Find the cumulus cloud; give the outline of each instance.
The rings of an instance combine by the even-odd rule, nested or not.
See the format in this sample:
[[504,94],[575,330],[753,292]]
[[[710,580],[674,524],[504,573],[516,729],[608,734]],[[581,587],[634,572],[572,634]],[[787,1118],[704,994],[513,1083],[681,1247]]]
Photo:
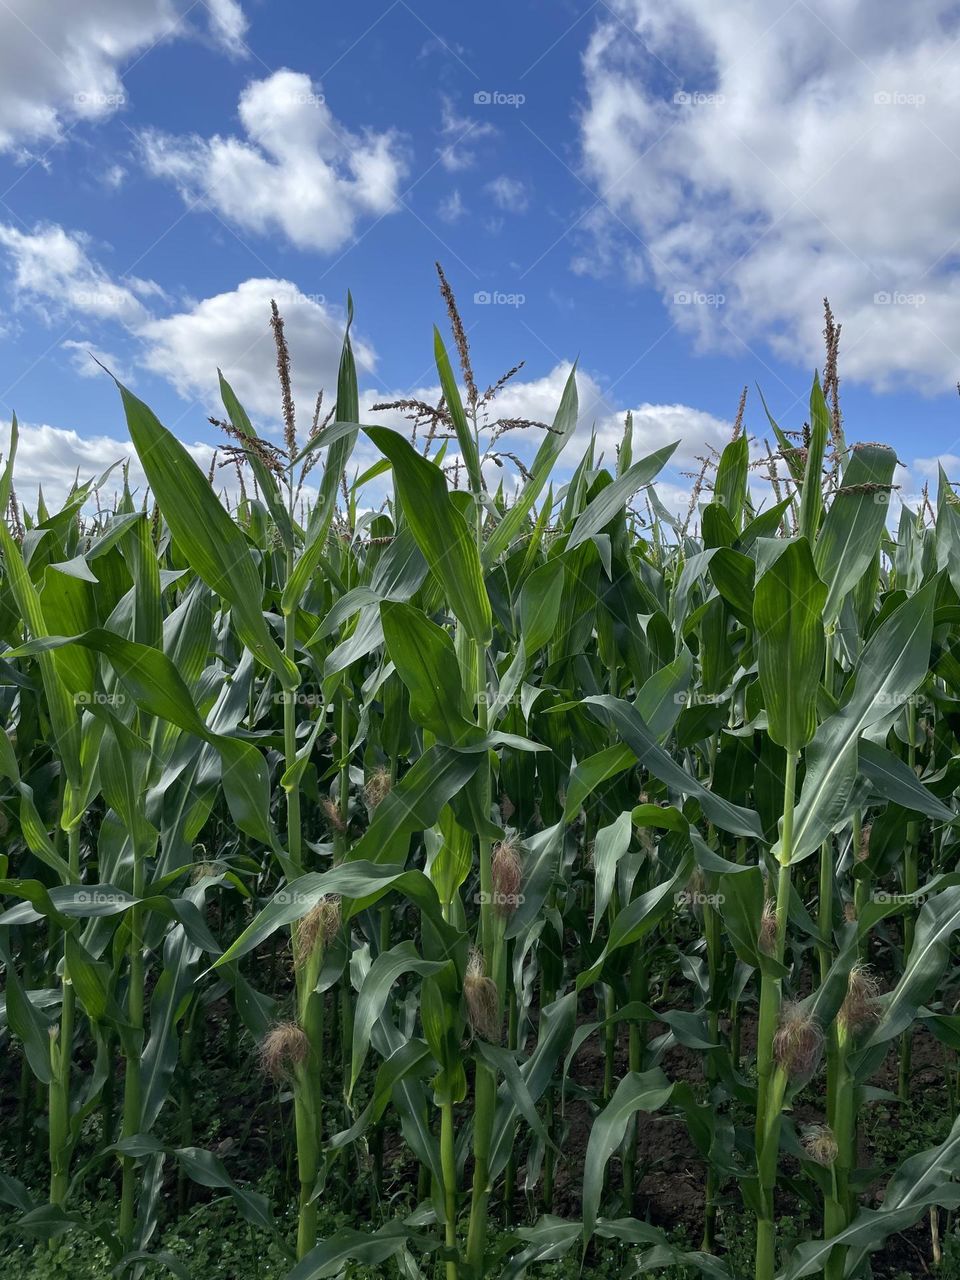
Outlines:
[[[271,421],[279,417],[270,303],[275,298],[285,321],[288,341],[294,354],[295,389],[302,414],[309,417],[321,386],[332,398],[345,326],[345,312],[322,296],[305,294],[291,281],[273,278],[249,278],[235,288],[158,315],[157,311],[171,302],[158,284],[129,275],[116,281],[90,255],[88,238],[57,225],[40,225],[31,233],[0,224],[0,249],[5,249],[12,272],[12,287],[17,303],[36,306],[47,319],[82,318],[86,321],[114,322],[140,345],[142,365],[168,380],[181,395],[213,409],[219,402],[216,368],[221,367],[250,413]],[[93,366],[88,354],[92,349],[118,375],[125,362],[99,346],[99,339],[62,342],[79,373],[88,374]],[[372,379],[376,358],[372,347],[362,336],[354,335],[354,351],[361,377]]]
[[[116,468],[104,483],[104,505],[109,505],[109,497],[120,485],[119,464],[129,463],[129,485],[140,496],[147,490],[146,478],[129,439],[105,434],[85,437],[74,431],[46,424],[20,423],[15,468],[15,485],[20,501],[32,510],[38,490],[42,489],[45,499],[51,506],[62,503],[74,485],[98,479],[111,468]],[[198,465],[208,471],[213,455],[213,447],[202,442],[183,443]],[[223,472],[216,486],[233,495],[236,485],[232,469]],[[5,457],[9,448],[9,433],[5,430],[0,436],[0,447]]]
[[6,0],[0,7],[0,150],[16,150],[33,145],[56,143],[69,125],[79,120],[98,121],[111,115],[127,104],[121,69],[127,61],[160,42],[189,35],[198,16],[206,14],[213,39],[229,48],[235,47],[246,25],[237,0],[213,0],[198,6],[187,0],[91,0],[65,5],[54,0]]
[[[633,413],[634,454],[637,458],[679,440],[680,444],[670,464],[670,473],[677,479],[684,470],[699,469],[698,457],[710,450],[720,450],[732,435],[732,422],[688,405],[640,403],[632,408],[604,387],[600,378],[580,367],[576,375],[578,398],[578,421],[575,436],[568,445],[557,473],[567,476],[580,459],[592,433],[596,438],[598,455],[611,462],[622,439],[627,410]],[[562,360],[541,377],[515,377],[504,386],[482,419],[488,426],[498,419],[519,419],[552,425],[573,364]],[[436,404],[441,396],[438,385],[387,393],[367,394],[360,408],[364,413],[377,400],[389,401],[406,397]],[[540,444],[541,432],[535,428],[517,430],[501,438],[500,446],[528,459]],[[403,419],[398,415],[372,414],[370,420],[385,421],[390,425],[404,430]]]
[[[108,467],[125,458],[132,452],[129,441],[103,435],[81,437],[77,432],[42,424],[20,423],[19,440],[15,466],[15,484],[20,497],[29,508],[38,488],[42,487],[45,497],[52,502],[61,502],[78,478],[81,484],[102,474]],[[8,451],[7,431],[3,432],[4,457]]]
[[[276,355],[270,323],[270,301],[275,298],[285,321],[285,332],[292,356],[295,397],[302,425],[308,429],[318,391],[324,387],[328,404],[333,400],[345,322],[344,312],[321,297],[305,295],[290,281],[265,278],[248,279],[233,290],[209,297],[178,313],[151,319],[138,326],[137,333],[146,346],[145,365],[168,380],[181,395],[210,404],[219,401],[216,372],[219,366],[249,413],[274,420],[279,417],[279,394],[275,369]],[[370,344],[354,334],[353,343],[359,378],[370,379],[377,359]]]
[[146,166],[153,175],[175,182],[187,204],[206,205],[240,228],[257,233],[280,232],[300,249],[335,250],[352,238],[358,220],[364,216],[383,216],[398,208],[399,186],[407,167],[399,139],[393,131],[352,133],[335,117],[320,88],[305,74],[283,69],[248,85],[240,97],[239,115],[245,136],[174,136],[150,130],[141,135]]
[[[0,225],[0,250],[5,248],[12,267],[14,290],[19,300],[48,304],[114,337],[70,338],[60,344],[83,377],[97,372],[91,354],[128,382],[126,363],[164,378],[185,400],[198,402],[207,412],[222,414],[216,371],[220,367],[254,420],[266,431],[278,427],[281,412],[269,302],[275,298],[284,317],[293,366],[293,387],[301,430],[308,430],[318,389],[324,388],[328,408],[333,399],[345,321],[344,311],[321,296],[304,294],[291,280],[250,278],[231,290],[170,309],[170,301],[157,284],[132,278],[116,283],[91,256],[84,238],[56,226],[41,227],[31,234]],[[85,480],[129,453],[127,442],[102,435],[89,440],[45,424],[25,432],[18,484],[42,484],[53,496],[65,494],[78,469]],[[683,490],[682,470],[707,448],[720,448],[730,434],[730,423],[690,406],[642,404],[633,408],[637,457],[679,438],[683,442],[663,483]],[[558,474],[569,475],[593,431],[608,463],[622,437],[625,406],[596,376],[582,368],[577,375],[580,409],[577,433],[564,455]],[[542,376],[510,379],[488,411],[488,419],[513,418],[552,424],[572,365],[563,360]],[[410,426],[398,412],[373,414],[372,404],[410,398],[437,404],[441,396],[439,386],[385,390],[377,384],[375,352],[368,339],[354,331],[353,342],[361,390],[361,417],[409,432]],[[529,459],[539,442],[540,431],[528,428],[506,436],[499,445]],[[359,438],[353,464],[366,467],[380,456],[364,437]],[[113,338],[125,335],[138,355],[114,355]],[[211,448],[192,444],[194,455],[207,467]],[[494,485],[501,477],[491,463],[488,479]]]
[[[737,0],[711,7],[687,0],[665,7],[654,0],[613,0],[583,55],[588,98],[580,127],[585,169],[613,215],[594,226],[597,265],[615,264],[620,243],[661,291],[673,320],[705,344],[764,344],[788,359],[812,364],[820,356],[821,300],[826,293],[855,340],[845,348],[844,372],[881,389],[906,381],[933,392],[955,383],[960,366],[960,292],[957,288],[956,219],[960,181],[955,145],[960,119],[960,17],[952,0],[919,0],[909,7],[823,0]],[[578,253],[578,270],[590,269],[592,254]]]
[[127,324],[136,322],[146,314],[139,293],[156,297],[160,286],[133,277],[122,283],[115,282],[88,254],[89,239],[78,233],[70,233],[57,224],[39,225],[33,232],[24,232],[10,225],[0,225],[0,245],[7,250],[13,269],[13,284],[17,295],[29,302],[42,302],[48,315],[72,312],[101,319],[114,319]]

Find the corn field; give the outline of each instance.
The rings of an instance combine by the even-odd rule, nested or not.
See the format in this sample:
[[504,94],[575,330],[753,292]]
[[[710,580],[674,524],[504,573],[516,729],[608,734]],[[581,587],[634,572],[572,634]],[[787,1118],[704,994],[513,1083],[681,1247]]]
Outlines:
[[[550,424],[495,418],[500,381],[481,393],[448,284],[453,344],[434,333],[440,403],[399,402],[410,431],[362,421],[348,323],[331,411],[299,431],[282,320],[274,309],[284,438],[260,436],[222,375],[224,470],[205,472],[143,402],[118,383],[120,406],[149,488],[100,505],[106,478],[75,486],[61,510],[27,509],[16,491],[16,421],[0,484],[0,766],[3,1162],[1,1248],[42,1261],[69,1235],[103,1251],[106,1275],[199,1274],[162,1244],[169,1225],[220,1202],[247,1230],[251,1260],[269,1243],[289,1280],[362,1276],[520,1280],[564,1259],[588,1273],[612,1256],[619,1274],[795,1280],[875,1275],[895,1237],[913,1241],[912,1275],[938,1267],[960,1203],[957,802],[960,774],[960,509],[944,473],[935,499],[890,521],[898,457],[882,443],[853,444],[840,409],[836,329],[828,310],[827,357],[800,431],[765,416],[752,439],[741,408],[729,443],[695,476],[689,512],[673,514],[655,488],[675,444],[640,457],[629,416],[613,457],[579,432],[575,370]],[[921,1083],[943,1123],[938,1140],[872,1160],[871,1116],[908,1114]],[[195,1106],[213,1062],[228,1062],[246,1130],[219,1141]],[[679,1151],[693,1207],[683,1222],[656,1198],[666,1155]]]

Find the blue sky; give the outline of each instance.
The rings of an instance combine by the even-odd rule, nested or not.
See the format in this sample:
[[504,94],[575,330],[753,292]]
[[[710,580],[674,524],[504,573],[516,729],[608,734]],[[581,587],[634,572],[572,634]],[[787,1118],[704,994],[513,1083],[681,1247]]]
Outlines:
[[[708,8],[687,0],[665,7],[650,0],[536,0],[457,7],[428,0],[334,6],[279,0],[90,0],[74,12],[39,0],[8,0],[0,9],[0,326],[0,409],[26,423],[23,478],[56,487],[78,465],[89,474],[125,436],[115,392],[85,354],[97,350],[189,444],[210,443],[215,364],[223,363],[266,430],[276,418],[267,306],[276,293],[287,316],[304,420],[318,382],[331,387],[345,292],[353,290],[366,401],[432,387],[431,326],[443,317],[432,264],[439,257],[459,297],[482,383],[524,358],[508,409],[547,417],[571,360],[579,354],[585,431],[595,421],[609,444],[625,409],[634,409],[651,448],[682,434],[675,488],[697,453],[722,443],[743,385],[758,382],[783,425],[798,428],[819,349],[820,297],[829,294],[845,330],[841,364],[848,437],[890,440],[901,452],[905,492],[920,485],[939,455],[960,472],[960,313],[956,285],[960,190],[957,6],[924,0],[900,12],[889,6],[742,0]],[[747,427],[760,437],[765,422],[754,394]]]

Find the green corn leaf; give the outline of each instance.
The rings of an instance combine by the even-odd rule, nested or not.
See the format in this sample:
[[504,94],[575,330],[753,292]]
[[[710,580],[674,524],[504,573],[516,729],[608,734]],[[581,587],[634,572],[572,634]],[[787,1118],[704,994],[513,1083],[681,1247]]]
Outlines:
[[274,847],[276,843],[269,816],[270,789],[267,768],[262,756],[250,743],[213,732],[200,717],[191,695],[174,664],[163,652],[134,642],[102,629],[71,637],[48,637],[24,645],[10,654],[40,653],[68,645],[79,645],[102,654],[108,658],[136,704],[144,710],[211,744],[220,756],[222,764],[221,780],[231,813],[240,828],[264,844]]
[[593,922],[591,937],[595,937],[597,929],[602,921],[613,892],[617,866],[629,848],[632,834],[631,812],[624,812],[611,824],[598,828],[595,839],[593,860],[595,880]]
[[410,840],[415,832],[426,830],[436,824],[444,807],[464,789],[480,768],[482,757],[481,752],[469,753],[457,752],[435,743],[405,775],[378,807],[372,823],[350,852],[348,858],[379,863],[402,862],[406,859]]
[[677,658],[649,677],[638,693],[635,704],[636,710],[659,741],[663,742],[672,730],[688,700],[688,691],[693,675],[693,659],[689,650],[683,645]]
[[331,1148],[336,1150],[357,1140],[375,1123],[381,1118],[390,1103],[394,1088],[410,1077],[416,1078],[434,1074],[437,1065],[428,1045],[422,1040],[414,1039],[405,1041],[379,1065],[374,1083],[371,1099],[359,1117],[349,1129],[333,1135],[329,1140]]
[[354,1014],[352,1060],[348,1098],[352,1095],[365,1060],[373,1027],[382,1013],[393,986],[401,976],[407,973],[414,973],[422,977],[439,973],[445,962],[423,960],[412,941],[404,941],[376,958],[364,978],[358,994]]
[[750,550],[759,538],[771,537],[775,535],[792,503],[792,499],[787,498],[755,517],[744,529],[737,539],[733,549],[742,552],[746,552]]
[[322,556],[336,508],[338,490],[356,440],[359,420],[359,398],[356,369],[350,336],[353,313],[352,299],[348,293],[347,321],[338,374],[336,414],[337,425],[344,428],[336,439],[330,441],[321,479],[319,497],[311,513],[306,533],[305,545],[284,588],[281,599],[281,610],[286,615],[292,613],[300,604]]
[[865,738],[861,738],[858,744],[858,765],[860,773],[870,781],[880,796],[915,812],[921,813],[939,822],[954,822],[958,820],[958,815],[934,795],[917,777],[916,773],[891,751]]
[[550,641],[554,638],[562,599],[564,580],[564,563],[560,558],[551,560],[535,569],[526,579],[520,592],[519,607],[521,639],[526,657],[531,658]]
[[295,667],[283,654],[270,634],[262,609],[263,585],[244,535],[212,491],[207,479],[182,444],[159,421],[149,408],[118,382],[128,428],[153,493],[175,540],[196,573],[229,604],[241,639],[261,662],[276,674],[285,688],[295,688],[300,680]]
[[806,771],[797,805],[792,855],[794,862],[813,853],[847,814],[857,771],[858,743],[862,734],[878,722],[891,719],[926,677],[931,644],[933,611],[939,580],[933,580],[893,611],[875,630],[860,656],[850,701],[821,724],[806,752]]
[[626,472],[604,488],[576,518],[567,540],[567,550],[571,551],[601,531],[617,514],[641,487],[654,479],[676,450],[679,440],[651,454],[636,463]]
[[22,982],[11,957],[4,947],[0,947],[0,956],[4,960],[5,978],[6,1018],[10,1028],[20,1039],[30,1068],[36,1078],[43,1084],[49,1084],[52,1077],[50,1053],[50,1031],[52,1024],[43,1011],[32,1002]]
[[617,914],[610,928],[608,940],[601,954],[591,968],[580,973],[577,978],[577,989],[581,990],[592,983],[599,977],[607,958],[623,947],[632,946],[643,939],[677,903],[677,895],[686,885],[693,863],[693,852],[688,852],[681,860],[674,874],[667,880],[635,898]]
[[458,661],[453,641],[445,630],[429,620],[422,611],[409,604],[385,601],[379,606],[387,652],[410,694],[410,711],[419,724],[428,729],[441,741],[453,746],[459,746],[482,737],[482,731],[467,719],[463,712],[464,696]]
[[569,823],[575,820],[585,802],[596,788],[606,781],[636,764],[636,756],[629,745],[618,743],[596,753],[575,766],[571,773],[566,790],[566,800],[564,812],[564,822]]
[[606,1166],[611,1156],[623,1140],[628,1123],[638,1111],[651,1112],[659,1111],[671,1098],[673,1087],[659,1068],[644,1072],[629,1072],[619,1083],[610,1101],[591,1126],[584,1164],[583,1201],[583,1243],[585,1249],[596,1229]]
[[268,938],[278,929],[302,918],[321,900],[331,896],[339,896],[348,901],[344,914],[349,914],[350,904],[375,905],[386,893],[396,890],[417,904],[441,933],[450,932],[444,923],[436,891],[427,877],[418,871],[404,871],[393,865],[384,866],[362,861],[352,861],[324,873],[310,873],[295,880],[275,894],[271,901],[211,966],[216,969],[241,958]]
[[480,494],[484,489],[476,438],[464,410],[458,386],[439,329],[434,326],[434,355],[444,401],[453,423],[458,445],[465,465],[472,493]]
[[227,1172],[222,1162],[211,1152],[195,1147],[174,1148],[173,1154],[188,1177],[204,1187],[226,1191],[230,1195],[242,1217],[259,1229],[274,1233],[275,1227],[269,1201],[266,1196],[239,1188]]
[[896,451],[881,445],[855,445],[843,473],[840,488],[835,494],[823,522],[814,550],[814,557],[818,574],[829,587],[824,614],[825,622],[832,623],[838,617],[843,598],[863,576],[872,562],[880,543],[886,521],[890,491],[897,462]]
[[624,701],[607,695],[590,695],[583,701],[598,718],[616,729],[633,752],[638,762],[659,780],[682,794],[698,799],[704,812],[718,827],[735,835],[753,836],[762,840],[762,831],[758,816],[754,811],[733,804],[711,791],[679,765],[660,745],[636,709]]
[[434,576],[443,586],[453,611],[472,639],[484,645],[489,641],[492,629],[492,615],[475,538],[449,492],[442,472],[435,464],[422,457],[397,433],[387,428],[365,428],[366,434],[392,463],[395,483],[405,517]]
[[823,511],[822,473],[824,455],[829,437],[831,422],[829,409],[826,403],[818,376],[815,374],[810,397],[810,416],[811,428],[804,473],[799,519],[799,534],[813,546]]
[[[255,446],[245,450],[245,457],[251,467],[261,494],[278,529],[285,547],[292,548],[294,544],[293,528],[288,511],[282,498],[276,476],[265,464]],[[246,439],[255,440],[260,439],[245,410],[219,368],[218,373],[221,398],[229,421]]]
[[421,1236],[411,1227],[399,1222],[390,1222],[372,1233],[347,1228],[343,1228],[316,1246],[287,1273],[286,1280],[322,1280],[343,1275],[345,1264],[352,1261],[368,1267],[379,1267],[389,1259],[396,1257],[411,1239],[417,1240],[422,1247],[436,1247],[436,1241]]
[[714,501],[721,505],[736,529],[740,528],[746,499],[749,458],[749,441],[744,433],[727,443],[720,457],[714,482]]
[[812,739],[817,727],[817,696],[824,664],[825,644],[822,615],[827,589],[817,575],[808,541],[802,538],[790,544],[756,583],[753,614],[757,638],[759,675],[768,721],[768,731],[774,742],[795,755]]
[[891,1234],[905,1231],[913,1225],[931,1204],[954,1210],[960,1203],[960,1185],[944,1180],[903,1207],[874,1210],[866,1208],[860,1210],[849,1226],[827,1239],[801,1243],[793,1251],[785,1268],[777,1275],[777,1280],[800,1280],[801,1277],[823,1273],[823,1268],[835,1247],[856,1250],[855,1256],[860,1260],[870,1251],[880,1247]]
[[722,547],[717,549],[710,562],[709,572],[715,586],[735,617],[747,626],[753,628],[753,612],[756,566],[751,558],[729,547]]
[[546,485],[557,460],[576,430],[579,409],[575,363],[568,376],[554,422],[542,441],[530,469],[530,473],[517,497],[488,538],[482,552],[484,569],[489,569],[519,533],[536,501]]
[[860,1074],[878,1060],[874,1050],[882,1047],[912,1023],[918,1008],[934,995],[949,958],[951,940],[960,927],[960,886],[948,887],[924,904],[917,919],[913,946],[898,984],[888,996],[882,998],[880,1016],[857,1054],[853,1056],[854,1069]]
[[515,1232],[517,1239],[524,1247],[510,1258],[502,1272],[503,1280],[523,1280],[532,1264],[539,1262],[555,1260],[565,1257],[581,1236],[580,1223],[566,1221],[553,1215],[544,1215],[533,1227],[518,1227]]
[[[81,787],[80,740],[80,715],[52,654],[41,648],[37,655],[49,714],[59,754],[69,781],[74,788]],[[27,570],[21,551],[9,532],[4,518],[0,518],[0,549],[3,553],[5,576],[22,617],[31,636],[38,642],[49,635],[40,598]],[[8,463],[3,475],[10,475],[12,459]]]

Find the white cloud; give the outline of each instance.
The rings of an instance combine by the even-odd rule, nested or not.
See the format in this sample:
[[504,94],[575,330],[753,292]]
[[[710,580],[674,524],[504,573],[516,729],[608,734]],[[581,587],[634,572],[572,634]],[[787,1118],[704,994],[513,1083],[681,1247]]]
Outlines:
[[[115,282],[88,254],[88,240],[57,225],[43,226],[28,234],[0,223],[0,248],[6,249],[12,266],[15,301],[39,308],[46,318],[82,317],[87,321],[113,322],[142,346],[142,364],[167,379],[181,395],[214,410],[220,404],[216,370],[221,367],[250,413],[274,422],[279,416],[274,340],[270,322],[272,298],[276,300],[284,320],[293,363],[295,391],[304,425],[308,425],[318,391],[324,387],[328,404],[334,392],[345,323],[345,312],[319,295],[305,295],[292,281],[269,278],[250,278],[233,289],[189,304],[178,312],[157,315],[157,308],[171,302],[159,284],[133,276]],[[99,347],[98,341],[73,339],[63,344],[79,373],[87,376],[93,367],[88,354],[92,349],[119,377],[124,361]],[[368,341],[354,333],[353,346],[360,376],[371,380],[376,358]]]
[[[129,439],[102,434],[88,437],[81,436],[75,431],[44,424],[19,423],[19,438],[14,470],[14,484],[20,501],[28,510],[33,509],[38,488],[42,487],[45,499],[52,506],[63,502],[75,482],[82,484],[99,477],[115,464],[129,462],[129,486],[141,496],[147,488],[145,476]],[[208,470],[214,448],[206,443],[183,443],[198,465]],[[118,466],[104,485],[103,501],[108,507],[112,494],[120,487],[122,480]],[[232,493],[236,485],[232,469],[223,473],[226,481],[217,483]],[[4,432],[0,442],[5,458],[9,449],[9,432]]]
[[[721,449],[732,435],[732,422],[684,404],[653,404],[646,402],[632,408],[634,423],[634,456],[638,458],[678,439],[681,443],[670,466],[690,470],[698,456],[710,449]],[[576,437],[567,446],[560,469],[565,475],[577,464],[592,431],[596,432],[598,448],[611,461],[623,435],[625,416],[628,408],[614,392],[604,388],[599,378],[579,367],[576,376],[578,396],[578,423]],[[572,366],[569,361],[562,361],[538,378],[524,378],[521,374],[508,381],[486,412],[485,421],[489,424],[498,419],[520,419],[552,425]],[[387,402],[406,397],[435,404],[439,401],[440,387],[432,386],[386,393],[367,393],[361,406],[362,412],[377,400]],[[503,446],[524,457],[534,452],[541,438],[541,432],[534,428],[518,430],[503,437]],[[403,430],[403,419],[398,415],[373,414],[370,421],[384,421]]]
[[437,151],[443,167],[450,172],[459,172],[473,167],[477,161],[476,144],[486,139],[496,136],[498,131],[493,124],[459,114],[449,96],[443,95],[441,99],[441,122],[439,132],[444,144]]
[[[667,8],[653,0],[613,0],[614,14],[598,23],[583,59],[589,99],[580,125],[586,172],[615,215],[598,228],[601,258],[616,270],[617,242],[642,261],[669,306],[670,318],[706,344],[767,344],[785,358],[811,363],[820,358],[821,299],[828,295],[848,334],[842,372],[882,389],[906,381],[933,392],[953,384],[960,369],[960,292],[957,288],[956,209],[960,200],[960,172],[955,145],[960,117],[960,17],[952,0],[921,0],[902,6],[849,1],[736,0],[712,7],[685,0]],[[675,294],[713,297],[713,302],[674,302]],[[576,260],[581,271],[598,262],[588,252]],[[618,218],[637,230],[639,240],[624,232]]]
[[0,7],[0,151],[58,142],[68,125],[81,120],[94,121],[106,118],[126,106],[127,96],[122,77],[123,65],[136,56],[142,56],[156,43],[192,34],[190,24],[201,14],[207,14],[214,39],[229,47],[239,39],[245,24],[237,0],[211,0],[199,7],[187,0],[89,0],[69,5],[52,0],[6,0]]
[[119,190],[123,184],[127,175],[125,167],[122,164],[116,163],[108,167],[102,176],[102,180],[105,185],[112,190]]
[[438,216],[447,223],[456,223],[467,211],[459,190],[455,188],[449,195],[442,199],[437,209]]
[[[185,399],[198,401],[208,413],[222,414],[216,371],[220,367],[253,419],[269,431],[280,422],[280,401],[269,303],[275,299],[283,316],[292,361],[293,387],[301,433],[309,428],[317,392],[323,387],[327,408],[333,401],[346,315],[320,295],[306,295],[290,280],[250,278],[231,290],[188,304],[168,315],[156,310],[170,301],[157,284],[132,277],[117,285],[87,253],[85,240],[53,225],[28,234],[0,226],[0,242],[14,262],[14,287],[24,300],[57,304],[64,312],[107,323],[141,349],[135,364],[164,378]],[[105,436],[87,440],[45,425],[26,439],[17,482],[42,482],[54,492],[64,494],[78,468],[93,475],[127,452],[125,443]],[[689,406],[643,404],[634,409],[636,456],[681,437],[683,442],[674,462],[677,467],[730,437],[730,424]],[[577,438],[569,444],[558,474],[569,475],[593,429],[608,462],[622,436],[625,409],[596,377],[581,369],[577,376],[580,409]],[[516,377],[507,383],[488,412],[488,419],[515,418],[552,423],[572,365],[561,362],[539,378]],[[375,354],[368,340],[354,332],[353,341],[361,390],[361,416],[407,432],[411,428],[399,413],[372,415],[372,404],[410,398],[437,404],[441,391],[435,386],[386,391],[376,386]],[[125,360],[94,338],[61,342],[81,377],[97,374],[91,354],[127,382]],[[541,434],[534,428],[504,436],[500,447],[529,458]],[[359,439],[354,463],[367,466],[379,456],[368,440]]]
[[242,229],[262,233],[280,230],[296,247],[333,251],[352,238],[357,221],[364,216],[383,216],[394,211],[406,164],[398,138],[393,132],[352,134],[334,117],[320,89],[307,75],[284,69],[248,85],[240,97],[239,113],[246,137],[173,136],[149,130],[142,137],[146,164],[153,175],[175,181],[185,201],[205,204]]
[[[721,450],[732,437],[732,423],[707,412],[684,404],[653,404],[645,402],[632,409],[634,452],[635,459],[677,441],[681,442],[671,460],[671,468],[692,469],[699,455],[711,449]],[[622,411],[604,421],[602,438],[621,440],[626,412]]]
[[[43,424],[37,425],[20,423],[19,428],[19,441],[14,470],[14,482],[20,501],[30,509],[39,486],[50,504],[62,502],[77,479],[81,484],[100,475],[111,465],[132,456],[131,442],[104,435],[81,437],[77,432]],[[131,485],[143,482],[142,472],[133,456],[131,472]],[[4,456],[7,456],[7,441],[4,440]]]
[[209,13],[209,17],[212,34],[230,53],[239,54],[246,52],[244,40],[248,24],[243,11],[237,0],[204,0]]
[[498,208],[511,213],[525,213],[529,207],[529,194],[526,184],[520,180],[505,175],[501,175],[486,185],[486,190],[492,197]]
[[40,225],[32,232],[23,232],[12,226],[0,225],[0,245],[8,251],[14,271],[14,289],[29,302],[42,304],[46,315],[72,311],[95,318],[117,320],[130,325],[145,315],[143,304],[137,294],[155,295],[160,286],[134,277],[121,283],[114,282],[102,268],[90,258],[87,251],[88,239],[81,234],[68,232],[57,224]]
[[[276,420],[280,415],[274,339],[270,324],[270,301],[275,298],[283,318],[293,368],[293,387],[301,427],[308,430],[318,390],[323,388],[328,406],[334,398],[345,320],[342,310],[319,297],[305,295],[290,281],[260,278],[246,280],[235,289],[203,300],[180,313],[148,320],[137,327],[137,335],[146,343],[145,365],[167,379],[181,395],[214,407],[220,402],[216,372],[219,366],[250,415]],[[360,377],[369,380],[376,360],[370,344],[353,334],[353,347]]]
[[[15,476],[17,491],[29,510],[41,485],[49,504],[61,502],[76,479],[82,484],[119,461],[130,460],[130,485],[143,493],[147,482],[128,438],[103,434],[86,438],[73,431],[49,425],[21,424]],[[634,456],[639,457],[683,435],[682,446],[657,483],[658,495],[671,511],[686,512],[691,483],[681,472],[696,468],[693,459],[711,444],[721,446],[730,436],[731,424],[684,405],[665,406],[645,404],[634,410]],[[592,429],[597,429],[598,453],[611,466],[623,431],[624,410],[613,410],[594,377],[579,370],[577,378],[581,409],[578,430],[557,467],[557,479],[567,478],[579,460]],[[501,393],[490,416],[519,417],[552,423],[571,366],[563,362],[541,378],[513,382]],[[277,417],[270,344],[252,362],[226,372],[242,401],[265,416]],[[361,417],[408,433],[411,425],[398,413],[371,413],[372,404],[408,396],[436,404],[440,388],[434,386],[388,392],[367,388],[361,391]],[[539,443],[541,432],[531,429],[505,436],[499,445],[529,459]],[[361,433],[351,461],[351,471],[365,469],[382,456]],[[199,367],[189,372],[183,391],[209,397],[212,409],[214,389]],[[208,470],[214,447],[208,443],[183,442],[201,469]],[[509,460],[502,472],[489,462],[484,469],[490,486],[504,480],[508,487],[516,476]],[[216,486],[235,500],[238,486],[232,468],[218,470]],[[206,335],[193,328],[191,338],[206,342],[211,359],[222,346],[208,319]],[[381,478],[364,491],[366,501],[378,503],[390,484]],[[107,506],[119,480],[119,471],[107,483],[103,500]],[[80,342],[68,345],[80,357]],[[448,449],[447,462],[453,462],[456,453]],[[291,325],[292,342],[300,345]],[[316,490],[308,488],[305,495],[312,498]]]
[[116,377],[126,385],[131,386],[135,385],[135,376],[126,366],[124,361],[113,353],[88,340],[79,340],[69,339],[61,343],[61,347],[70,354],[70,358],[73,369],[82,377],[87,378],[102,377],[103,370],[98,366],[103,365]]
[[900,515],[902,505],[906,505],[913,513],[922,510],[927,502],[932,511],[936,512],[939,483],[939,473],[941,466],[949,479],[955,483],[960,472],[960,455],[948,453],[932,457],[917,457],[907,467],[898,467],[893,480],[900,486],[891,495],[891,523],[894,527]]

